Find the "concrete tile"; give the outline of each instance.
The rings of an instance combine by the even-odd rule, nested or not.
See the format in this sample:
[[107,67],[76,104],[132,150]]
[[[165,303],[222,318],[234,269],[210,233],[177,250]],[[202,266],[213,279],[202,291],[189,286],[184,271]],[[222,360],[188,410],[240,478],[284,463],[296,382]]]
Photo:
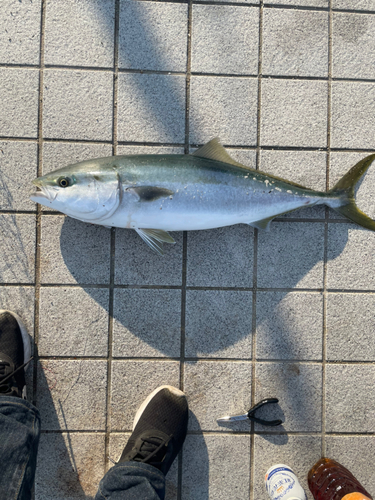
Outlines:
[[190,412],[189,425],[189,430],[216,431],[223,431],[227,432],[236,431],[250,432],[250,425],[248,420],[234,423],[216,423],[218,418],[228,415],[238,415],[247,412],[251,405],[251,370],[251,362],[212,362],[200,361],[198,362],[186,362],[184,373],[184,391],[188,399]]
[[184,147],[179,147],[157,146],[150,146],[128,145],[119,145],[117,148],[117,155],[122,155],[155,154],[184,154]]
[[258,359],[284,359],[317,360],[322,359],[323,311],[323,296],[319,293],[257,292],[257,320],[256,355]]
[[44,175],[54,170],[89,159],[112,156],[112,144],[79,143],[69,142],[65,143],[61,142],[44,142],[43,147],[43,173]]
[[41,237],[41,283],[69,283],[92,284],[109,284],[110,255],[110,230],[101,226],[85,223],[72,218],[59,215],[53,216],[49,215],[42,218]]
[[0,210],[35,210],[35,204],[29,200],[28,193],[32,191],[31,181],[37,176],[37,143],[20,142],[12,141],[13,142],[0,141],[0,148],[1,167],[0,172]]
[[330,289],[375,289],[375,254],[374,250],[375,246],[375,234],[369,230],[363,229],[353,224],[330,224],[328,228],[328,237],[327,254],[328,258],[327,269],[327,287]]
[[[266,173],[280,177],[288,181],[297,183],[318,191],[325,191],[326,177],[326,153],[317,151],[294,151],[272,150],[262,150],[260,157],[260,165],[259,169]],[[283,218],[325,218],[325,210],[324,206],[316,206],[312,207],[299,209],[287,214],[282,215]]]
[[331,147],[336,148],[350,148],[371,149],[373,146],[372,134],[375,126],[375,84],[363,82],[333,82],[332,87],[332,113],[331,136]]
[[323,257],[324,223],[277,222],[272,222],[270,232],[259,231],[258,236],[258,287],[293,288],[323,288]]
[[38,131],[38,103],[39,81],[39,71],[35,69],[0,68],[0,93],[2,97],[2,111],[0,117],[0,135],[7,137],[27,137],[36,138]]
[[256,78],[240,78],[192,76],[191,81],[190,112],[190,144],[204,144],[214,137],[219,136],[223,144],[240,145],[255,145],[257,137],[257,101],[258,83]]
[[175,240],[177,244],[164,244],[164,255],[161,256],[149,248],[134,230],[124,229],[116,229],[116,250],[115,257],[116,261],[115,272],[115,284],[144,285],[158,285],[181,286],[182,282],[183,240],[183,232],[177,232],[170,233]]
[[[230,0],[226,3],[231,3],[235,4],[238,3],[244,4],[248,4],[255,5],[253,4],[258,4],[261,2],[258,0]],[[203,2],[207,2],[206,1],[211,3],[221,2],[221,0],[202,0]]]
[[35,274],[35,238],[36,222],[35,215],[14,215],[0,214],[0,231],[2,236],[0,239],[0,283],[33,283]]
[[328,294],[327,317],[327,360],[334,360],[373,361],[375,358],[375,347],[373,341],[373,333],[375,329],[375,320],[373,312],[375,307],[375,296],[371,294],[333,294]]
[[[374,0],[356,0],[355,4],[355,10],[361,11],[362,10],[370,10],[375,11],[375,4]],[[353,10],[353,1],[351,0],[333,0],[332,3],[332,8],[339,9],[348,9]]]
[[105,430],[107,370],[107,362],[90,360],[53,360],[41,360],[38,367],[37,396],[36,406],[40,409],[43,430]]
[[292,468],[305,492],[308,499],[312,499],[307,482],[307,472],[312,466],[321,456],[321,436],[299,436],[283,434],[284,435],[261,434],[263,435],[255,435],[254,476],[254,497],[258,500],[270,500],[265,487],[264,480],[265,474],[269,468],[276,464],[280,463],[285,464]]
[[328,13],[318,11],[282,9],[264,9],[263,28],[262,71],[263,75],[304,76],[327,77],[328,73]]
[[250,150],[231,148],[226,148],[229,155],[234,159],[241,163],[250,168],[256,169],[256,151],[254,150]]
[[[364,211],[370,218],[375,218],[375,205],[373,201],[373,188],[375,181],[375,163],[373,163],[356,186],[355,193],[355,197],[356,203],[360,210]],[[370,154],[362,153],[340,152],[333,152],[331,155],[329,181],[330,179],[330,189],[358,162]],[[332,210],[329,214],[335,218],[341,218],[345,219],[345,217]]]
[[326,438],[326,455],[330,458],[334,459],[345,467],[349,469],[367,491],[373,491],[375,486],[375,472],[372,466],[375,460],[375,436],[327,436]]
[[81,434],[80,433],[65,433],[42,434],[39,445],[38,458],[35,482],[35,495],[38,500],[73,500],[93,498],[96,493],[99,483],[104,474],[105,456],[105,433],[97,434],[89,433]]
[[3,0],[2,5],[2,15],[0,21],[0,63],[21,64],[39,64],[40,38],[41,10],[41,0],[22,2],[15,0]]
[[112,116],[113,94],[113,74],[109,72],[99,72],[68,70],[57,70],[47,69],[44,73],[43,108],[43,135],[47,138],[94,140],[112,140]]
[[131,432],[125,433],[111,432],[109,436],[109,451],[108,455],[113,461],[117,463],[120,458],[124,448],[126,445],[131,435]]
[[372,15],[359,14],[349,13],[333,13],[333,46],[332,50],[333,58],[333,76],[343,78],[353,78],[374,79],[375,75],[375,69],[371,55],[375,49],[375,42],[372,34],[375,28],[375,21]]
[[249,498],[250,492],[250,440],[248,436],[240,435],[188,435],[184,446],[182,476],[182,498],[188,500],[211,500],[242,499]]
[[326,390],[326,432],[346,432],[357,433],[374,432],[375,426],[373,417],[375,410],[375,391],[374,387],[375,373],[375,366],[354,364],[348,365],[343,364],[339,365],[326,365],[326,378],[325,382]]
[[112,431],[128,430],[132,429],[134,417],[138,409],[147,396],[154,390],[162,385],[171,385],[179,388],[179,363],[175,361],[151,361],[113,361],[112,366],[112,387],[110,411],[110,424]]
[[45,64],[73,66],[93,66],[109,67],[113,66],[114,42],[114,34],[115,0],[75,0],[67,2],[63,0],[57,0],[49,3],[46,9],[45,30]]
[[19,286],[13,287],[5,286],[0,286],[0,309],[6,309],[14,312],[20,316],[30,336],[33,337],[34,333],[34,310],[35,304],[34,287],[29,287]]
[[115,289],[114,302],[113,352],[114,357],[125,357],[134,356],[138,357],[155,356],[179,357],[180,353],[181,315],[181,290],[175,290],[119,289]]
[[252,292],[242,291],[207,290],[188,290],[186,297],[185,347],[185,357],[242,358],[251,358],[252,348]]
[[192,286],[234,286],[252,287],[253,271],[253,228],[243,225],[236,225],[223,228],[203,231],[188,231],[187,260],[187,285]]
[[44,287],[40,289],[40,310],[38,347],[40,356],[107,356],[108,348],[108,313],[109,293],[108,289],[52,287],[54,288]]
[[[117,462],[120,458],[123,450],[130,436],[130,433],[111,433],[109,440],[109,457]],[[176,458],[166,476],[166,489],[165,500],[176,500],[177,496],[178,486],[178,458]]]
[[250,7],[207,5],[193,5],[192,42],[192,71],[202,73],[231,74],[248,74],[257,75],[258,67],[259,21],[259,9]]
[[187,24],[188,8],[186,4],[175,4],[148,2],[138,2],[123,0],[120,5],[119,61],[119,68],[167,71],[176,71],[185,72],[187,61]]
[[327,8],[328,6],[328,0],[272,0],[272,4],[277,5],[293,6],[310,7],[323,7]]
[[118,83],[118,141],[151,142],[162,142],[183,143],[185,139],[185,77],[173,75],[147,74],[133,74],[119,74]]
[[263,79],[262,86],[261,131],[260,136],[262,145],[274,146],[311,147],[325,147],[327,140],[327,83],[320,81]]
[[283,422],[282,426],[271,428],[255,424],[256,430],[266,431],[270,433],[283,431],[289,432],[319,432],[321,428],[322,374],[322,368],[320,364],[304,364],[296,363],[257,363],[256,370],[255,400],[260,401],[266,398],[275,397],[279,399],[278,406],[274,405],[269,409],[262,409],[257,412],[258,418],[275,419],[280,418]]

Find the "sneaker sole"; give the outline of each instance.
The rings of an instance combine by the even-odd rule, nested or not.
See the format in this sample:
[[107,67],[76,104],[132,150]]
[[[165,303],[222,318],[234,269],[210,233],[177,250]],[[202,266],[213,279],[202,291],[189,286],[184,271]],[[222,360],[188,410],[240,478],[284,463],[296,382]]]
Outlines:
[[[31,348],[30,339],[27,331],[26,328],[21,319],[17,314],[12,311],[8,310],[4,310],[0,309],[0,314],[6,313],[10,313],[16,320],[19,326],[21,333],[23,342],[24,352],[24,363],[25,363],[30,359],[31,355]],[[25,372],[29,366],[28,364],[25,368]]]
[[182,397],[186,397],[184,393],[180,390],[172,386],[168,385],[163,385],[154,390],[144,401],[141,405],[136,414],[133,422],[133,426],[132,430],[134,431],[135,428],[142,414],[149,403],[157,393],[164,389],[168,389],[171,392],[178,396]]

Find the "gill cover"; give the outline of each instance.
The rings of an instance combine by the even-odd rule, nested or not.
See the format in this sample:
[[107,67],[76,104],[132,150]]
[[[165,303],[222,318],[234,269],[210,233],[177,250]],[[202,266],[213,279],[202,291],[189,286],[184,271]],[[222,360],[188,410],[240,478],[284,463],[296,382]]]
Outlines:
[[[98,179],[95,175],[92,175],[89,183],[85,186],[77,186],[76,195],[69,201],[65,202],[65,206],[63,212],[72,217],[84,221],[97,223],[103,221],[112,216],[119,206],[121,199],[121,182],[118,173],[115,171],[113,176],[107,176],[102,180]],[[64,191],[68,192],[70,188],[66,188]]]

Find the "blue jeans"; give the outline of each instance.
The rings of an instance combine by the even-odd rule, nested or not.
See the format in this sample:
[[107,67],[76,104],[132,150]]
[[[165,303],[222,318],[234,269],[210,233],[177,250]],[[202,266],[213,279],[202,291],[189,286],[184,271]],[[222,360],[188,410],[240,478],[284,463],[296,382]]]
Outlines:
[[[35,474],[37,454],[40,434],[40,418],[39,411],[28,401],[15,397],[0,395],[0,500],[30,500]],[[125,462],[117,464],[109,470],[101,481],[94,500],[163,500],[165,495],[165,475],[160,471],[151,465],[135,462]]]

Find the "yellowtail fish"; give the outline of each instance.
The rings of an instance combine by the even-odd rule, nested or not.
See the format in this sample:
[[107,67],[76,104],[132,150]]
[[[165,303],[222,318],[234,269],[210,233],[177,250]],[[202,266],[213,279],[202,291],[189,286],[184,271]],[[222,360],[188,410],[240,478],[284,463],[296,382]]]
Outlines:
[[354,191],[356,185],[375,158],[373,154],[361,160],[328,192],[319,192],[245,166],[231,158],[216,137],[190,155],[143,155],[115,156],[85,161],[56,170],[33,181],[36,188],[31,200],[64,213],[79,220],[108,227],[133,228],[153,250],[163,254],[162,243],[175,243],[167,231],[202,230],[244,223],[260,229],[267,228],[273,218],[303,207],[325,204],[365,228],[375,231],[375,222],[360,210],[355,204]]

